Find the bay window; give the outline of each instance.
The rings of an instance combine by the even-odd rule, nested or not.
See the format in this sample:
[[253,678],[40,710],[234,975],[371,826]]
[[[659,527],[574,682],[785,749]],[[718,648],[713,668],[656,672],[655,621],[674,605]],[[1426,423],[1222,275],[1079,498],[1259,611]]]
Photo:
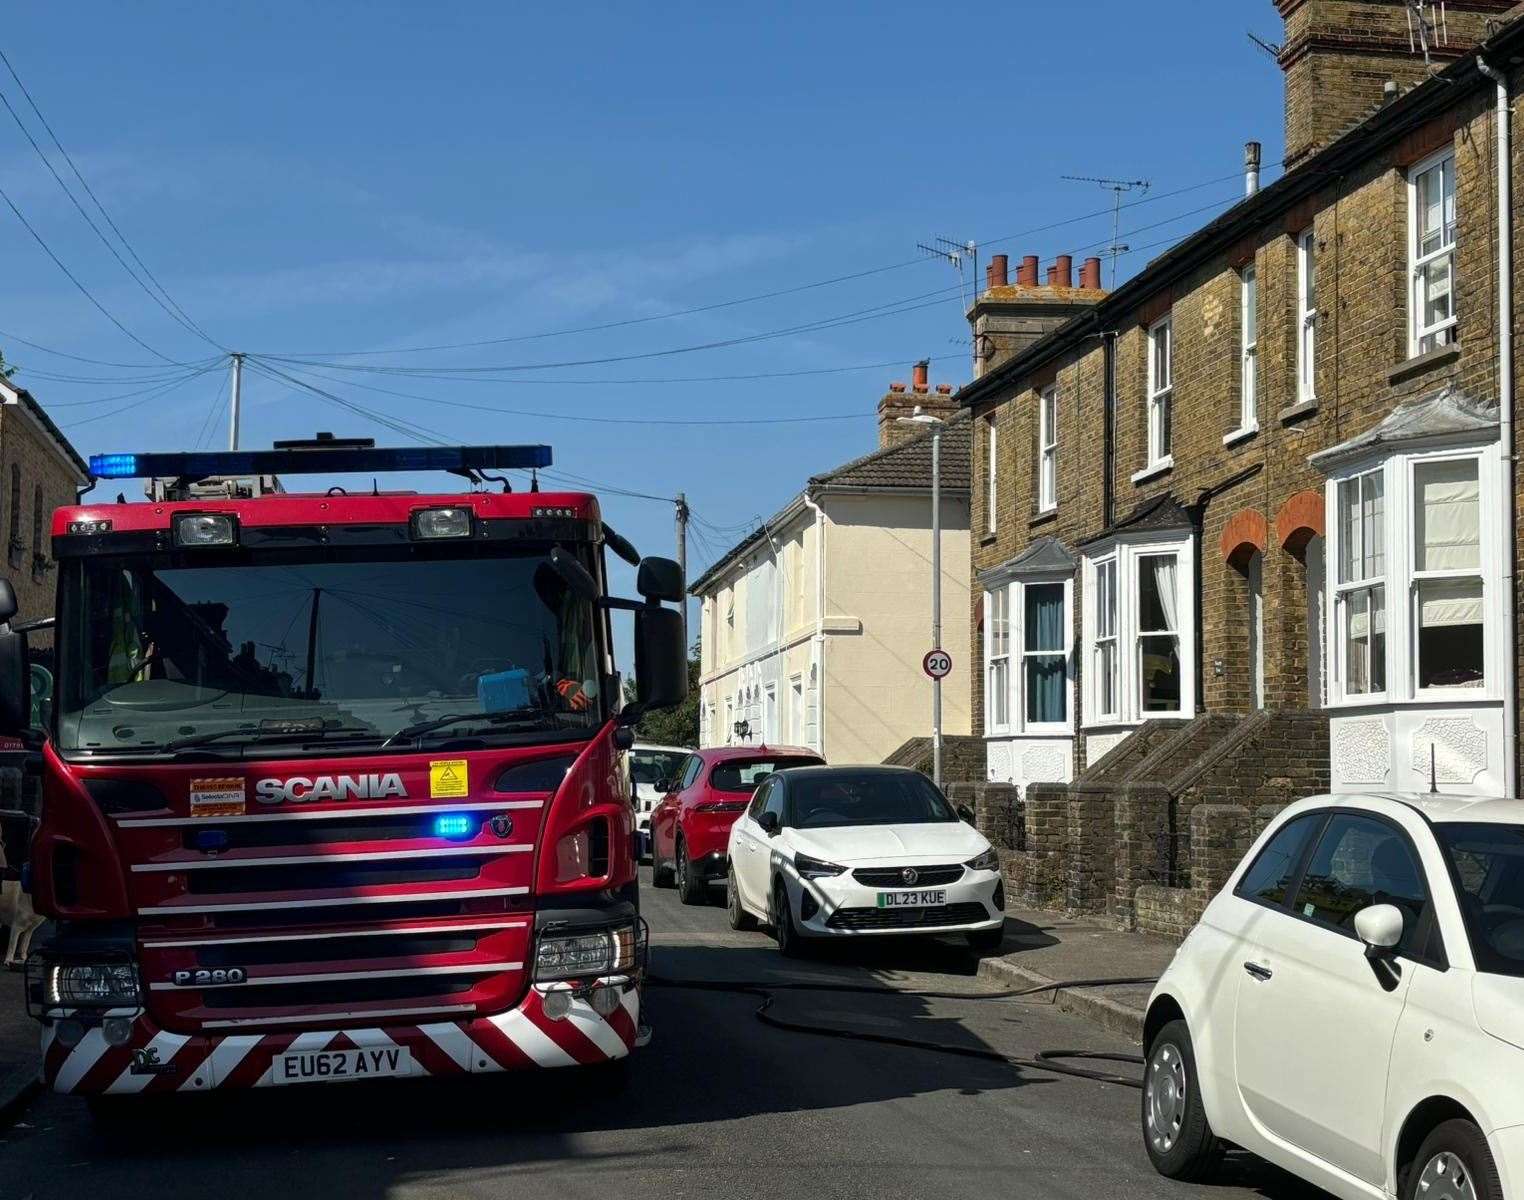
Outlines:
[[1057,506],[1056,473],[1057,429],[1057,385],[1049,387],[1041,392],[1039,408],[1039,462],[1038,467],[1039,489],[1039,511],[1049,511]]
[[1006,581],[986,592],[986,732],[993,734],[1069,733],[1071,727],[1070,666],[1072,619],[1072,579],[1051,575],[1039,579],[1006,577]]
[[1479,460],[1474,458],[1422,461],[1413,464],[1414,606],[1416,688],[1480,688],[1484,686],[1483,586],[1480,529]]
[[1001,587],[986,593],[986,727],[991,732],[1003,731],[1009,728],[1010,656],[1009,587]]
[[1410,353],[1416,355],[1454,342],[1456,333],[1455,285],[1454,276],[1457,221],[1454,153],[1449,151],[1423,162],[1409,174],[1409,254],[1412,282],[1410,297]]
[[1335,593],[1336,617],[1345,695],[1380,694],[1386,692],[1386,624],[1384,478],[1380,469],[1341,480],[1337,486],[1338,574]]
[[1158,717],[1193,716],[1195,700],[1194,562],[1189,534],[1179,536],[1138,538],[1112,547],[1085,559],[1083,633],[1089,669],[1085,681],[1085,725],[1135,724]]

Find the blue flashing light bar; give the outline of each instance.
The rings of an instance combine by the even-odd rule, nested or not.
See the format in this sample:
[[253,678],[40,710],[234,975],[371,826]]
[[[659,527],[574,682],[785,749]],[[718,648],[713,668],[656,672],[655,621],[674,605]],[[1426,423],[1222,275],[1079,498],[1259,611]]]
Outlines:
[[473,837],[478,830],[470,817],[464,814],[445,814],[436,817],[434,821],[434,836],[452,840],[464,840]]
[[380,448],[343,446],[319,446],[266,450],[180,453],[117,453],[90,456],[90,473],[97,479],[144,478],[202,479],[221,476],[320,474],[373,474],[410,471],[471,471],[546,468],[552,464],[552,449],[545,445]]

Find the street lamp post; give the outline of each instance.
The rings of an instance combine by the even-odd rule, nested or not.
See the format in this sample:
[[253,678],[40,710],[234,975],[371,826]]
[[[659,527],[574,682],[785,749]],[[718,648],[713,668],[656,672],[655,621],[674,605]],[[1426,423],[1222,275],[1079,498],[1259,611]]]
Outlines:
[[[931,649],[938,652],[941,647],[940,438],[944,422],[916,405],[912,416],[896,418],[898,423],[932,427],[932,555],[932,610]],[[941,676],[934,676],[932,681],[933,767],[933,779],[938,788],[942,787],[943,736],[942,731]]]

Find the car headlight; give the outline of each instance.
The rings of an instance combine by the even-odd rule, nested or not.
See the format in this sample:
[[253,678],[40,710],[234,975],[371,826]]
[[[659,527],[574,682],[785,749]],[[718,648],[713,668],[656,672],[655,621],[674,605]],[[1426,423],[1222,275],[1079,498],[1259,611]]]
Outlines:
[[130,963],[109,964],[54,965],[47,968],[44,985],[45,1000],[48,1005],[65,1006],[110,1007],[136,1005],[140,998],[136,968]]
[[796,854],[794,860],[794,868],[800,876],[807,879],[814,879],[839,875],[847,869],[843,866],[802,854]]
[[966,861],[964,865],[968,869],[974,871],[999,871],[1001,866],[998,853],[993,847],[988,849],[972,859]]
[[624,926],[619,928],[577,933],[549,934],[541,937],[537,949],[534,975],[537,981],[625,973],[637,966],[638,940],[634,926]]

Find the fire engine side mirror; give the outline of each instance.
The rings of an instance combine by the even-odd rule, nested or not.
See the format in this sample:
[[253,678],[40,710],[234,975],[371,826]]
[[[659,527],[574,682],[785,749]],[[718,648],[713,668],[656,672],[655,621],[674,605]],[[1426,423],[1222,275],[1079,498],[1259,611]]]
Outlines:
[[640,595],[648,601],[657,602],[663,601],[680,604],[685,600],[685,583],[682,568],[674,560],[658,557],[645,557],[640,560],[637,575],[636,589]]
[[[30,689],[30,666],[28,659],[26,635],[0,624],[0,736],[21,737],[31,729],[32,721]],[[8,583],[4,591],[10,592]]]
[[19,607],[13,586],[8,579],[0,579],[0,623],[10,622],[19,611]]
[[688,665],[685,651],[682,614],[676,610],[642,605],[634,611],[634,643],[637,698],[643,709],[671,708],[681,704],[688,694]]

